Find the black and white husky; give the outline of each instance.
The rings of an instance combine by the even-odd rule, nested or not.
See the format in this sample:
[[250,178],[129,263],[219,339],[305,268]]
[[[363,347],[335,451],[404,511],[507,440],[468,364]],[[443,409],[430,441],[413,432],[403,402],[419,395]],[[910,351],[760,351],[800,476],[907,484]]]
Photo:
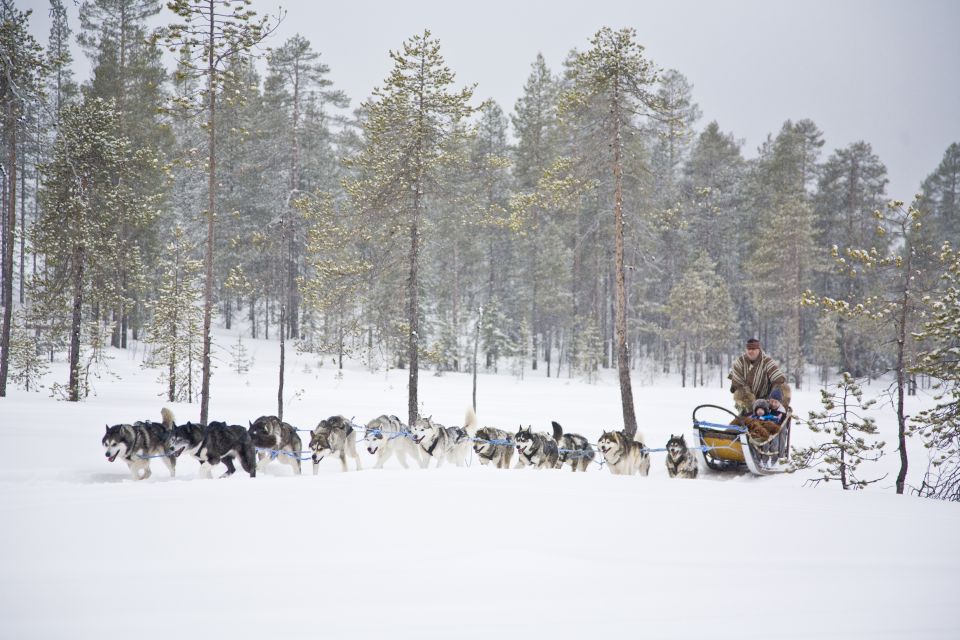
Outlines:
[[177,458],[185,452],[192,456],[200,462],[200,476],[207,478],[212,478],[212,468],[200,459],[199,450],[206,433],[206,429],[198,423],[188,422],[182,425],[174,425],[168,443],[173,455]]
[[529,466],[539,469],[556,469],[559,458],[557,441],[544,433],[534,433],[529,426],[525,429],[521,428],[515,435],[514,439],[518,456],[517,468]]
[[256,452],[247,429],[239,425],[228,425],[223,422],[212,421],[208,425],[203,439],[198,449],[196,456],[200,461],[202,466],[206,465],[211,468],[222,462],[228,469],[221,477],[228,477],[235,473],[236,469],[233,463],[234,458],[238,459],[243,469],[252,477],[256,477]]
[[294,427],[274,416],[261,416],[249,426],[248,432],[255,447],[262,450],[257,452],[257,469],[262,470],[272,460],[276,458],[281,462],[290,466],[296,474],[301,474],[301,466],[300,455],[302,447],[302,441]]
[[564,434],[561,425],[554,420],[552,424],[554,435],[554,439],[558,444],[558,459],[557,468],[562,468],[565,463],[569,463],[573,472],[579,470],[585,472],[595,457],[595,451],[584,436],[572,433]]
[[320,460],[329,455],[337,455],[341,462],[342,471],[347,472],[347,463],[346,459],[348,455],[354,459],[356,471],[362,470],[362,465],[356,447],[356,433],[350,421],[342,416],[334,416],[321,421],[311,434],[310,447],[312,452],[313,474],[317,475]]
[[476,432],[473,446],[475,453],[483,465],[493,464],[497,469],[505,469],[509,468],[514,451],[513,435],[504,430],[491,427],[483,427]]
[[437,460],[437,467],[441,466],[446,462],[450,462],[459,467],[465,466],[466,458],[470,451],[471,437],[466,427],[446,427],[433,421],[431,417],[418,418],[412,430],[414,442],[419,445],[422,450],[421,468],[427,468],[431,460]]
[[644,445],[639,434],[633,438],[628,437],[623,431],[614,431],[612,432],[604,432],[598,442],[598,448],[611,472],[615,475],[631,475],[639,473],[645,477],[649,474],[650,463],[649,454]]
[[367,423],[363,441],[369,454],[378,456],[375,469],[381,469],[391,456],[395,454],[401,466],[405,469],[409,468],[407,462],[407,455],[411,456],[418,465],[422,463],[421,448],[413,441],[411,432],[402,423],[398,417],[384,414]]
[[666,466],[669,477],[690,478],[696,478],[698,474],[698,466],[697,459],[688,448],[683,435],[676,436],[672,434],[666,445],[667,452],[666,459]]
[[102,441],[106,459],[113,463],[119,456],[126,462],[134,480],[142,480],[151,477],[150,458],[161,457],[170,472],[171,477],[175,477],[176,457],[168,450],[168,440],[173,424],[173,415],[165,407],[161,412],[163,422],[137,422],[133,424],[120,424],[112,426],[107,425]]

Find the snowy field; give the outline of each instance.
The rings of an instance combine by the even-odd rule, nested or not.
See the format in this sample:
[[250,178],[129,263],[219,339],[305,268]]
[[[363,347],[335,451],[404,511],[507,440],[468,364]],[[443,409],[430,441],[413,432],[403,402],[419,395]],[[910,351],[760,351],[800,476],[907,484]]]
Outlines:
[[[803,487],[812,473],[764,477],[707,474],[696,480],[669,480],[661,453],[654,455],[650,477],[616,477],[594,465],[586,474],[480,467],[402,470],[395,461],[374,472],[372,457],[363,452],[364,471],[342,473],[336,460],[323,461],[319,476],[295,476],[275,462],[253,480],[241,472],[225,480],[201,480],[195,460],[180,457],[176,480],[155,460],[152,479],[133,483],[124,462],[107,462],[100,444],[105,424],[158,419],[161,406],[171,406],[179,422],[199,419],[199,404],[164,404],[156,370],[141,370],[142,351],[116,352],[88,401],[75,405],[15,389],[0,404],[0,446],[5,453],[0,471],[0,638],[492,638],[960,638],[955,586],[960,572],[960,505],[895,495],[893,487],[898,461],[892,443],[883,461],[863,470],[863,477],[890,476],[863,492],[842,492],[836,486]],[[593,384],[527,371],[524,381],[510,374],[479,376],[478,413],[481,425],[549,431],[551,419],[595,442],[603,429],[620,428],[619,391],[613,374]],[[289,352],[285,420],[304,430],[335,413],[363,422],[384,413],[406,416],[406,371],[374,372],[353,364],[341,373],[329,362]],[[213,379],[210,418],[239,424],[276,411],[277,343],[245,340],[256,362],[250,375],[231,372],[224,352]],[[677,380],[638,375],[633,379],[640,429],[650,447],[662,447],[671,433],[690,433],[690,409],[701,403],[731,404],[716,375],[707,388],[681,389]],[[447,425],[461,424],[472,393],[470,375],[420,373],[422,412]],[[820,404],[814,388],[795,393],[794,406],[801,417]],[[895,416],[888,406],[876,412],[887,442],[895,442]],[[917,483],[927,462],[921,446],[913,442],[910,481]],[[65,382],[65,366],[59,362],[47,382]],[[805,427],[795,425],[794,444],[810,442]],[[909,398],[911,414],[931,400]],[[217,340],[225,348],[236,338],[222,333]]]

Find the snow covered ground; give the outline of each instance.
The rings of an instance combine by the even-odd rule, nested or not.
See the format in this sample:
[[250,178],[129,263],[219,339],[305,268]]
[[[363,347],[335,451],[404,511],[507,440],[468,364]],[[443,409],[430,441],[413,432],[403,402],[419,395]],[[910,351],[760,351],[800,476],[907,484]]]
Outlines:
[[[394,462],[378,472],[364,451],[365,471],[342,473],[336,461],[324,461],[319,476],[295,476],[276,462],[254,480],[240,472],[226,480],[200,480],[195,461],[181,457],[176,480],[155,460],[149,481],[131,482],[125,463],[105,461],[100,442],[106,424],[159,418],[163,390],[153,370],[141,370],[142,351],[118,352],[95,386],[96,395],[77,405],[14,389],[0,404],[0,638],[489,638],[944,638],[960,638],[960,618],[955,591],[960,569],[960,505],[894,495],[895,451],[875,466],[891,472],[887,479],[860,493],[802,486],[812,474],[765,477],[708,474],[695,481],[670,480],[657,453],[649,477],[615,477],[595,466],[585,474],[480,467],[404,470]],[[480,376],[477,407],[481,424],[513,429],[522,423],[548,432],[550,419],[595,441],[603,429],[620,428],[619,390],[613,375],[594,384],[528,372],[522,381],[508,374]],[[406,371],[370,372],[357,365],[340,372],[312,355],[289,355],[285,420],[310,429],[322,418],[339,413],[364,422],[384,412],[406,416]],[[213,379],[210,417],[240,424],[276,411],[277,343],[245,340],[257,363],[250,375],[232,373],[225,352]],[[663,446],[671,433],[689,433],[690,409],[700,403],[730,404],[717,378],[707,388],[681,389],[675,379],[653,381],[640,374],[633,380],[641,430],[650,446]],[[421,373],[422,412],[445,424],[461,424],[471,393],[470,375]],[[817,389],[797,392],[793,403],[801,416],[819,405]],[[888,406],[876,412],[886,440],[893,443],[894,415]],[[926,465],[922,448],[914,442],[910,480],[916,482]],[[173,404],[179,422],[199,419],[199,404]],[[65,382],[64,364],[59,362],[48,380]],[[804,427],[795,428],[794,444],[811,440]],[[912,412],[930,399],[910,398]],[[226,346],[236,339],[221,333],[217,342]]]

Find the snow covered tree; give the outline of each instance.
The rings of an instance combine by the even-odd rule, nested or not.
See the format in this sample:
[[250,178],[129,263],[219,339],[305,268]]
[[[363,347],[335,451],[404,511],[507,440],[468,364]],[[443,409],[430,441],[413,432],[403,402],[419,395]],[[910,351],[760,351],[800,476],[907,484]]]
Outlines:
[[125,292],[110,275],[122,264],[132,278],[140,279],[144,267],[136,250],[127,251],[117,238],[120,218],[133,229],[152,224],[159,194],[142,194],[130,188],[140,171],[157,162],[147,149],[133,149],[129,140],[116,135],[118,114],[112,103],[96,98],[65,108],[52,162],[45,168],[44,187],[41,193],[41,215],[36,225],[34,246],[43,260],[45,269],[36,276],[39,296],[52,308],[64,303],[71,309],[68,399],[76,402],[80,397],[79,363],[85,312],[98,308],[114,308]]
[[50,15],[51,23],[47,51],[47,64],[50,71],[47,80],[47,94],[51,103],[50,107],[54,117],[54,128],[59,122],[59,115],[64,105],[75,99],[78,93],[78,88],[73,78],[72,66],[73,56],[70,47],[70,38],[72,31],[69,25],[67,13],[62,0],[50,0]]
[[954,241],[960,237],[960,143],[955,142],[948,147],[939,166],[923,183],[921,190],[922,198],[920,208],[928,214],[928,219],[933,237]]
[[[816,235],[818,247],[829,247],[835,244],[842,253],[849,247],[875,246],[881,252],[887,251],[887,237],[875,235],[876,221],[872,212],[885,207],[886,168],[873,153],[870,144],[860,141],[838,150],[822,165],[818,188],[814,201],[818,231]],[[859,330],[860,324],[840,317],[837,328],[840,338],[841,370],[849,371],[855,376],[868,375],[872,336]],[[823,294],[851,299],[862,295],[876,286],[868,272],[857,278],[850,278],[831,271],[823,271]]]
[[821,313],[818,319],[816,333],[813,340],[812,351],[813,362],[818,367],[820,383],[825,386],[829,379],[830,368],[838,365],[840,358],[838,320],[834,313]]
[[[329,140],[327,109],[331,107],[343,108],[349,104],[344,92],[331,89],[333,82],[326,77],[330,71],[329,66],[319,61],[321,54],[313,50],[309,41],[297,34],[268,54],[268,74],[265,87],[265,103],[272,105],[278,113],[282,129],[277,132],[277,158],[287,178],[287,192],[280,206],[286,229],[287,248],[284,252],[287,264],[283,266],[287,284],[282,288],[286,293],[285,300],[281,301],[281,312],[287,324],[285,336],[296,337],[299,333],[298,325],[300,298],[296,285],[305,237],[304,227],[292,202],[304,193],[331,186],[331,176],[310,175],[304,168],[317,165],[306,161],[304,149],[305,138],[322,136]],[[314,144],[310,155],[332,156],[332,149],[323,149]],[[307,120],[309,106],[321,115],[320,119]]]
[[918,354],[915,371],[931,376],[937,381],[935,385],[937,405],[933,408],[922,411],[912,418],[913,424],[911,431],[920,433],[931,456],[922,484],[917,490],[918,495],[960,502],[960,252],[947,243],[940,250],[939,261],[942,268],[941,286],[931,298],[929,314],[915,336],[922,350]]
[[848,373],[844,372],[840,381],[828,389],[821,390],[822,411],[810,411],[808,425],[813,434],[823,434],[831,439],[808,447],[795,448],[791,455],[791,470],[818,468],[820,476],[814,483],[839,480],[843,489],[860,489],[883,478],[861,479],[857,474],[859,466],[864,462],[873,462],[882,457],[885,443],[872,438],[878,433],[875,420],[864,413],[874,404],[875,400],[864,401],[860,383]]
[[808,290],[804,295],[804,304],[817,305],[849,318],[865,318],[873,321],[875,343],[892,343],[893,357],[892,368],[896,376],[892,391],[898,422],[898,441],[901,465],[896,484],[898,494],[904,493],[908,461],[906,439],[908,432],[904,399],[909,390],[912,360],[916,345],[912,332],[917,326],[933,285],[927,265],[937,256],[922,222],[923,213],[914,206],[905,209],[902,201],[891,201],[885,213],[876,210],[877,233],[890,236],[890,253],[882,253],[875,248],[848,248],[842,257],[836,245],[833,250],[838,267],[848,277],[859,277],[864,272],[875,272],[874,277],[880,288],[854,300],[845,300],[822,296],[819,300]]
[[[536,191],[545,172],[553,163],[559,151],[558,138],[557,100],[559,93],[559,83],[547,66],[543,55],[538,53],[525,84],[522,95],[517,99],[511,119],[517,141],[514,151],[514,168],[513,173],[518,193],[529,194]],[[527,299],[529,317],[528,321],[534,342],[531,361],[532,368],[536,370],[540,354],[540,340],[544,340],[549,371],[551,340],[545,336],[552,331],[545,325],[552,316],[543,312],[543,287],[541,283],[545,273],[540,263],[545,252],[556,252],[557,243],[545,239],[545,227],[557,213],[543,207],[541,201],[537,201],[527,210],[522,229],[524,235],[517,239],[526,263],[520,266],[524,269],[524,295]]]
[[230,349],[231,361],[231,369],[239,375],[249,372],[254,362],[253,358],[249,355],[248,350],[243,343],[242,337],[239,333],[237,337],[237,342],[232,345]]
[[10,357],[10,377],[14,383],[22,387],[25,391],[37,390],[42,387],[40,383],[43,377],[49,369],[49,363],[43,348],[43,343],[36,332],[30,330],[24,322],[18,322],[14,325],[11,336]]
[[13,309],[14,254],[19,160],[18,155],[23,144],[22,119],[28,102],[36,98],[40,92],[40,75],[44,69],[44,61],[40,47],[28,31],[29,12],[19,11],[11,0],[1,0],[0,5],[0,106],[3,129],[3,171],[5,182],[5,199],[0,207],[0,249],[0,304],[3,308],[2,328],[0,328],[0,397],[5,397],[9,367]]
[[[638,133],[639,119],[642,115],[662,112],[663,106],[651,89],[658,78],[654,65],[644,56],[644,48],[635,41],[636,34],[633,29],[614,30],[604,27],[594,35],[589,51],[576,54],[571,64],[571,87],[562,94],[560,114],[595,114],[597,119],[589,123],[598,146],[583,151],[604,158],[613,177],[614,269],[616,350],[625,432],[631,436],[636,433],[637,427],[630,376],[627,336],[627,299],[624,258],[624,183],[625,151],[629,148],[625,140]],[[602,104],[604,109],[590,110],[596,104]]]
[[153,349],[147,366],[159,366],[163,368],[161,379],[167,386],[167,401],[172,402],[183,401],[192,402],[194,395],[194,381],[202,355],[202,308],[200,304],[200,277],[202,262],[191,258],[197,247],[187,239],[184,229],[178,226],[173,231],[172,237],[161,257],[160,267],[161,273],[157,294],[151,305],[152,311],[151,320],[146,329],[146,341]]
[[372,98],[363,107],[367,114],[363,124],[364,144],[360,152],[349,161],[357,176],[347,187],[358,214],[370,220],[371,226],[382,238],[381,250],[388,251],[393,242],[387,239],[402,233],[410,239],[407,257],[407,357],[409,365],[408,396],[408,424],[414,424],[418,415],[418,370],[420,342],[424,339],[420,329],[420,244],[431,202],[438,196],[438,183],[443,165],[449,160],[445,150],[456,146],[463,133],[461,122],[474,111],[468,103],[472,96],[472,87],[453,92],[454,74],[446,67],[440,52],[440,43],[425,30],[422,35],[417,35],[404,42],[401,50],[390,53],[394,66],[383,87],[375,88]]
[[231,79],[226,67],[237,55],[244,55],[271,33],[267,18],[256,19],[256,12],[248,8],[248,3],[241,0],[173,0],[167,5],[182,22],[172,24],[159,31],[157,35],[171,51],[181,51],[180,72],[206,80],[205,91],[199,95],[180,96],[180,108],[189,108],[191,102],[206,114],[207,152],[207,236],[204,257],[205,268],[202,373],[200,423],[206,426],[209,409],[211,365],[211,333],[214,281],[213,269],[217,192],[217,97],[224,81]]
[[[159,47],[149,37],[147,22],[159,13],[161,4],[158,0],[89,0],[81,4],[79,15],[80,29],[78,41],[87,52],[93,66],[91,82],[83,88],[85,97],[112,100],[118,112],[117,135],[130,140],[134,148],[147,150],[160,159],[156,164],[145,167],[128,188],[144,196],[163,190],[167,186],[164,165],[172,140],[159,108],[163,101],[166,72],[163,66]],[[103,275],[115,281],[106,286],[119,287],[124,293],[116,299],[116,307],[99,309],[103,319],[112,323],[111,345],[126,349],[129,329],[137,337],[142,322],[143,308],[137,277],[126,270],[126,263],[120,262],[114,271]],[[153,262],[160,249],[158,229],[150,226],[128,224],[122,214],[117,221],[116,239],[122,252],[138,251],[148,262]]]
[[708,256],[702,253],[688,268],[670,293],[667,307],[670,325],[667,333],[671,340],[681,345],[682,351],[681,373],[683,386],[687,385],[687,366],[688,354],[692,355],[694,364],[693,376],[694,386],[697,386],[697,365],[702,366],[707,350],[721,352],[728,347],[735,332],[735,321],[732,302],[727,285],[716,272],[716,266]]

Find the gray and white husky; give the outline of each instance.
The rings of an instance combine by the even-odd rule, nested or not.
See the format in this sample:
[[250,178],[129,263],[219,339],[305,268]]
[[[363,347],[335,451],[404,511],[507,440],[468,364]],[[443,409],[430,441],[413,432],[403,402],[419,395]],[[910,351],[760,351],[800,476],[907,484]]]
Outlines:
[[212,421],[208,425],[203,439],[196,454],[202,465],[206,465],[211,468],[222,462],[228,469],[221,477],[225,478],[234,474],[236,469],[233,463],[234,458],[238,459],[243,469],[252,477],[256,477],[256,452],[247,429],[239,425],[228,425],[223,422]]
[[437,460],[437,467],[441,466],[446,462],[450,462],[459,467],[465,466],[467,457],[470,451],[471,439],[468,429],[473,427],[472,423],[465,427],[446,427],[433,421],[431,417],[418,418],[412,430],[414,442],[420,446],[424,454],[421,463],[421,468],[427,468],[431,460]]
[[148,479],[152,473],[150,466],[150,457],[161,457],[170,472],[171,477],[175,477],[176,465],[176,457],[168,450],[168,440],[173,424],[173,417],[169,410],[165,408],[161,412],[163,422],[137,422],[133,424],[120,424],[112,426],[107,425],[102,441],[107,461],[114,462],[118,456],[126,462],[134,480]]
[[249,426],[248,432],[255,448],[269,450],[267,451],[257,451],[257,469],[261,470],[275,458],[281,462],[290,466],[296,474],[301,474],[301,466],[300,455],[302,448],[302,441],[294,427],[275,416],[261,416]]
[[561,425],[554,420],[552,423],[554,438],[558,445],[558,460],[557,467],[562,468],[565,463],[569,463],[573,472],[579,470],[585,472],[595,457],[595,451],[584,436],[572,433],[564,434]]
[[342,416],[333,416],[325,420],[322,420],[312,432],[309,446],[312,451],[313,474],[317,475],[320,460],[329,455],[338,455],[341,462],[342,471],[347,472],[347,463],[346,459],[348,455],[354,459],[356,471],[362,470],[362,465],[356,447],[356,432],[349,420]]
[[531,466],[538,469],[553,469],[557,467],[559,456],[557,441],[544,433],[533,433],[529,425],[526,429],[520,428],[514,438],[518,455],[518,461],[515,468],[521,468],[527,466]]
[[615,475],[631,475],[639,473],[645,477],[649,474],[650,463],[649,456],[639,434],[631,438],[621,431],[613,431],[611,432],[604,432],[598,442],[598,448],[611,472]]
[[509,468],[514,451],[513,435],[504,430],[491,427],[484,427],[476,431],[473,447],[475,453],[483,465],[493,464],[497,469],[505,469]]
[[363,440],[369,454],[378,456],[375,469],[381,469],[391,456],[395,454],[401,466],[405,469],[409,468],[407,462],[407,456],[410,455],[419,466],[422,462],[421,449],[413,440],[410,432],[398,417],[384,414],[368,422]]
[[666,466],[669,477],[689,478],[692,479],[697,477],[698,473],[698,466],[697,459],[688,448],[683,435],[676,436],[672,434],[666,445],[667,452],[666,459]]

